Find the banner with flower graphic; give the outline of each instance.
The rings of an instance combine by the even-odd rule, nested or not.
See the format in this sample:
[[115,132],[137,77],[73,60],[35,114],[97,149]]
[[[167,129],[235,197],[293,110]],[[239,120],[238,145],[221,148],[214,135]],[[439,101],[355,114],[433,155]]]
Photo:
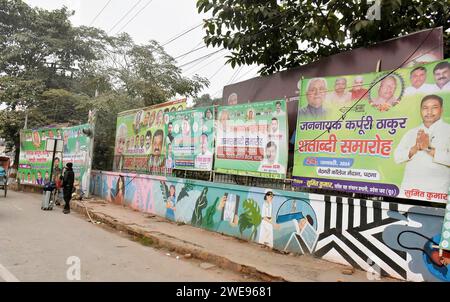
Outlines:
[[450,64],[449,59],[415,67],[399,69],[394,72],[384,72],[355,75],[306,79],[302,81],[296,132],[293,175],[297,186],[342,191],[365,194],[416,199],[446,203],[450,184]]

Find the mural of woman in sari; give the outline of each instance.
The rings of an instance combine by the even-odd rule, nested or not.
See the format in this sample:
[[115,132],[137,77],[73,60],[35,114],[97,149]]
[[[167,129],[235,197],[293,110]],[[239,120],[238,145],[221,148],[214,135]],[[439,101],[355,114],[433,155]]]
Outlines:
[[111,200],[113,203],[121,205],[124,204],[125,194],[125,185],[124,176],[120,175],[117,180],[116,187],[115,189],[111,189]]
[[175,213],[176,207],[175,209],[176,197],[176,193],[175,186],[173,185],[171,185],[169,191],[169,197],[167,198],[166,209],[166,218],[170,220],[175,221]]

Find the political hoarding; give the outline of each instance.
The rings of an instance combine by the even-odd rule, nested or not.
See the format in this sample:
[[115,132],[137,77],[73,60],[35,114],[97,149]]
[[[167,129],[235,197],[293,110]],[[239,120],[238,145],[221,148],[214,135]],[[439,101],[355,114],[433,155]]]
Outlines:
[[122,112],[117,116],[115,151],[113,170],[118,171],[153,172],[159,172],[163,171],[165,164],[165,156],[164,143],[165,135],[165,126],[168,121],[168,113],[186,109],[186,98],[181,100],[171,101],[149,107]]
[[88,193],[90,171],[92,159],[91,150],[91,144],[93,144],[93,138],[85,134],[86,130],[91,129],[91,124],[84,124],[77,126],[67,128],[63,128],[63,138],[64,142],[63,147],[63,156],[62,158],[64,167],[70,161],[73,165],[73,169],[75,176],[75,187],[79,189],[84,193]]
[[[17,178],[21,184],[43,185],[50,181],[52,157],[52,152],[46,151],[47,139],[62,139],[62,128],[42,128],[44,129],[27,130],[21,130],[20,135],[20,147],[19,162]],[[62,168],[61,153],[57,152],[55,155],[54,167]],[[53,175],[53,177],[58,177],[58,175]]]
[[[50,176],[54,182],[62,175],[65,164],[69,162],[73,162],[73,168],[75,175],[75,187],[82,190],[82,192],[87,192],[89,183],[89,177],[91,164],[93,139],[87,135],[83,130],[92,129],[90,124],[84,124],[78,126],[54,128],[48,128],[24,130],[20,131],[20,143],[19,166],[17,177],[22,184],[44,185],[50,181]],[[62,150],[56,149],[53,165],[53,173],[52,168],[53,147],[55,143],[54,139],[58,140],[62,145]]]
[[283,100],[275,100],[262,102],[220,107],[218,109],[218,116],[216,130],[216,141],[214,170],[219,173],[243,175],[270,178],[285,178],[286,174],[288,150],[286,102]]
[[342,191],[372,195],[396,197],[423,200],[433,202],[446,202],[450,183],[450,60],[444,60],[409,68],[403,68],[390,72],[308,79],[303,80],[301,86],[295,143],[294,165],[293,172],[295,186]]
[[166,149],[166,168],[170,171],[173,169],[206,171],[211,171],[213,163],[214,143],[214,107],[207,107],[192,110],[169,112],[168,122],[165,129],[166,137],[165,143]]

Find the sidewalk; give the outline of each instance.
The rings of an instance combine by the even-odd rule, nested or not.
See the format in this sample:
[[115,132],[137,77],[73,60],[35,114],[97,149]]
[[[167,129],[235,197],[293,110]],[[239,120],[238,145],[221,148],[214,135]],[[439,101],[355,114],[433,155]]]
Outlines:
[[[87,216],[85,204],[92,219],[139,238],[143,242],[155,247],[162,248],[184,255],[189,254],[193,257],[223,268],[252,275],[265,281],[298,281],[308,282],[327,281],[334,282],[338,281],[363,282],[369,281],[365,271],[353,270],[349,267],[315,258],[309,255],[286,255],[255,243],[244,241],[231,237],[182,224],[175,223],[154,215],[138,212],[126,207],[115,205],[100,199],[92,198],[81,201],[73,200],[71,204],[71,209]],[[395,281],[397,280],[383,277],[381,281]]]

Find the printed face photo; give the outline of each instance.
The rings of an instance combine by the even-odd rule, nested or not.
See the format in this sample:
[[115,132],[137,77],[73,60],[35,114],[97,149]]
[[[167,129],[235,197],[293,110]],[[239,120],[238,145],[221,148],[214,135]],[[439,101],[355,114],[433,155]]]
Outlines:
[[393,97],[397,86],[397,83],[395,79],[396,78],[388,77],[382,81],[381,82],[379,90],[379,96],[387,100]]
[[440,119],[442,115],[443,109],[439,101],[440,100],[438,100],[434,98],[430,98],[422,103],[421,108],[421,114],[424,124],[428,124],[430,125],[434,123]]
[[278,120],[274,119],[272,119],[271,122],[271,129],[272,133],[276,133],[278,130]]
[[265,156],[268,163],[269,164],[274,164],[276,159],[277,153],[277,149],[276,145],[272,142],[270,142],[266,148]]
[[238,97],[236,93],[232,93],[228,98],[228,105],[236,105],[237,103],[237,97]]
[[158,110],[157,119],[157,124],[160,125],[162,124],[163,120],[163,112],[161,109],[159,112]]
[[440,89],[450,81],[450,67],[445,67],[443,68],[437,69],[434,71],[434,75],[436,84]]
[[187,120],[183,120],[182,127],[182,132],[184,136],[190,135],[190,128],[189,121]]
[[151,145],[151,135],[152,134],[148,133],[146,135],[145,141],[146,139],[146,149],[149,149]]
[[145,115],[143,122],[144,125],[148,125],[148,123],[150,119],[150,112],[146,112]]
[[35,131],[34,133],[33,131],[33,144],[35,147],[39,147],[41,142],[40,139],[40,137],[39,132]]
[[161,135],[158,134],[154,136],[152,145],[153,149],[152,153],[155,155],[159,155],[161,154],[163,138],[161,132]]
[[416,69],[411,73],[410,78],[412,86],[416,88],[417,89],[419,88],[425,83],[426,79],[426,70],[424,69]]
[[362,77],[357,77],[354,79],[353,86],[352,90],[356,91],[362,89],[363,87],[364,81]]
[[318,79],[313,79],[309,84],[307,91],[307,96],[308,104],[313,107],[317,108],[321,107],[326,97],[327,90],[326,83],[324,80]]
[[370,104],[381,112],[385,111],[389,111],[392,107],[396,106],[401,100],[403,93],[404,87],[403,78],[397,74],[393,74],[386,77],[385,75],[381,75],[372,82],[372,85],[378,85],[378,89],[374,88],[375,89],[370,90],[369,101]]
[[155,111],[152,111],[150,115],[149,123],[149,127],[151,127],[153,124],[154,123],[156,114]]
[[208,139],[206,135],[202,135],[201,138],[201,150],[202,154],[206,153],[206,152],[208,149]]
[[341,94],[344,93],[347,85],[346,79],[342,78],[337,78],[335,82],[335,90],[337,94]]

